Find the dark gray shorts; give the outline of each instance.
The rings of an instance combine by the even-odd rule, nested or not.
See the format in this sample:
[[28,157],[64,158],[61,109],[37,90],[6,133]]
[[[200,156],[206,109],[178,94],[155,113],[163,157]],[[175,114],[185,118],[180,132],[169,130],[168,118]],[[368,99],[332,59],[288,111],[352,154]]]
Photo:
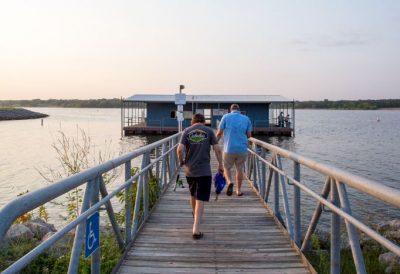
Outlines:
[[186,177],[188,182],[189,186],[190,193],[192,197],[196,197],[197,200],[204,201],[209,201],[211,190],[212,181],[211,176],[202,176],[200,177]]

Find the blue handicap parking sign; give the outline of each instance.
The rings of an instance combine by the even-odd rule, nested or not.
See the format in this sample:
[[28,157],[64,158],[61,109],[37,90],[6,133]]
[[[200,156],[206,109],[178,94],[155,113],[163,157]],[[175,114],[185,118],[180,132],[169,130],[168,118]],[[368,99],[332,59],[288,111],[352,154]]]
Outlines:
[[99,234],[99,218],[100,220],[99,212],[96,212],[86,219],[86,228],[85,249],[85,258],[89,257],[99,246],[100,241]]

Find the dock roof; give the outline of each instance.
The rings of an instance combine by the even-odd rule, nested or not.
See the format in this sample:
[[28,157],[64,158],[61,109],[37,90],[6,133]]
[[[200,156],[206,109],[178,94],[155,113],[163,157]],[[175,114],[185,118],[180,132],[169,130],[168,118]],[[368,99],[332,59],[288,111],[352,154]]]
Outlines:
[[[264,102],[268,103],[273,102],[292,102],[292,100],[279,95],[227,95],[229,94],[221,95],[192,95],[186,94],[186,102],[211,103],[257,103]],[[175,102],[175,95],[147,94],[138,94],[129,97],[125,99],[125,101],[148,102]]]

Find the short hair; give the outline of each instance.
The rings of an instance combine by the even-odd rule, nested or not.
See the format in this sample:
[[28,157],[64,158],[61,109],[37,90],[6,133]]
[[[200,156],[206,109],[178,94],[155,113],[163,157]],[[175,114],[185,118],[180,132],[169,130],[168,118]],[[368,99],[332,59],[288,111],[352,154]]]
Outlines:
[[193,115],[192,118],[191,124],[194,125],[192,124],[201,123],[205,123],[205,118],[203,114],[197,113]]
[[238,104],[233,104],[230,106],[230,110],[232,111],[235,110],[239,110],[240,109]]

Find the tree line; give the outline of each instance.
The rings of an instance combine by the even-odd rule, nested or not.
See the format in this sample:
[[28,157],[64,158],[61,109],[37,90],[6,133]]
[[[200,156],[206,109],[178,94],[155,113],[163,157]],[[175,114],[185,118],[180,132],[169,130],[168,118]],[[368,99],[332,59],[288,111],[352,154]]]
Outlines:
[[400,108],[400,99],[381,99],[377,100],[347,100],[331,101],[327,100],[319,101],[296,101],[294,106],[298,109],[341,109],[348,110],[352,109],[361,110],[372,110],[384,108]]
[[50,107],[73,108],[121,108],[121,99],[116,98],[110,99],[102,99],[91,99],[87,100],[69,99],[53,99],[43,100],[39,99],[27,100],[6,100],[0,101],[0,107]]
[[[0,101],[0,107],[54,107],[77,108],[121,108],[121,99],[116,98],[110,99],[102,99],[91,99],[87,100],[69,99],[53,99],[43,100],[39,99],[29,100],[4,100]],[[381,99],[379,100],[346,100],[332,101],[328,100],[318,101],[296,101],[294,106],[298,109],[356,109],[371,110],[383,108],[400,108],[400,99]]]

